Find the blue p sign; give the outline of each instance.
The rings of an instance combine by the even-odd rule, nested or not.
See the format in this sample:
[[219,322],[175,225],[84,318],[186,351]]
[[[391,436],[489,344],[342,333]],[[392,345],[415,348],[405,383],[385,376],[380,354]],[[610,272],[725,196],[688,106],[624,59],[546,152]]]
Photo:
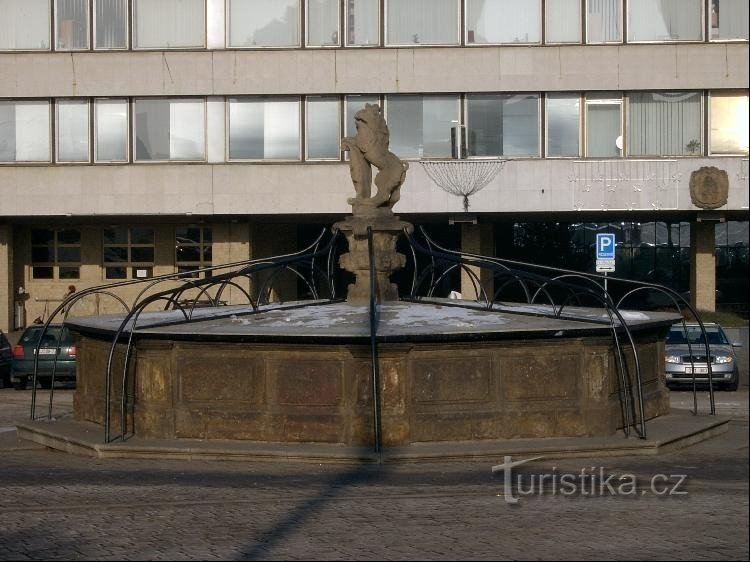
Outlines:
[[596,259],[615,259],[615,234],[606,234],[600,233],[596,235]]

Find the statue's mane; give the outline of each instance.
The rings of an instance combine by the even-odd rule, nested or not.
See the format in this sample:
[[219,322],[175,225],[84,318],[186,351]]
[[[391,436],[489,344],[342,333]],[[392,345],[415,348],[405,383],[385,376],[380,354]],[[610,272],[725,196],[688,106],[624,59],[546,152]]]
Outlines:
[[[360,132],[366,135],[369,134],[384,141],[386,149],[389,141],[389,131],[380,106],[376,104],[366,104],[364,108],[357,112],[354,119],[359,123],[358,130],[358,137]],[[368,130],[362,130],[364,126]]]

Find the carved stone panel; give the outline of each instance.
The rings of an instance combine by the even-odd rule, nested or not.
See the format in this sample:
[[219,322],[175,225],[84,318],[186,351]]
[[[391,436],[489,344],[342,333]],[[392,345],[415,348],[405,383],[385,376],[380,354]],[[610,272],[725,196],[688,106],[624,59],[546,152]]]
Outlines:
[[690,179],[690,192],[692,203],[697,207],[708,210],[719,208],[727,204],[728,199],[729,183],[728,175],[726,171],[713,167],[703,167],[693,172]]

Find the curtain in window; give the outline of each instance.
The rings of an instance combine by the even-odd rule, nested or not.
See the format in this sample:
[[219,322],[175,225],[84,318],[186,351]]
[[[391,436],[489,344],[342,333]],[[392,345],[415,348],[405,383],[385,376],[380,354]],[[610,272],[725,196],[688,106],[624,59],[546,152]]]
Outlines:
[[229,159],[300,160],[300,102],[296,99],[229,99]]
[[50,46],[50,0],[0,0],[0,50],[48,50]]
[[95,48],[100,49],[123,49],[128,47],[128,5],[127,0],[95,0],[94,6],[95,14]]
[[643,41],[698,40],[702,38],[702,0],[630,0],[628,7],[629,14],[628,25],[628,36],[630,41]]
[[580,0],[547,0],[546,5],[546,43],[581,43],[581,5]]
[[300,46],[300,9],[299,0],[230,0],[228,17],[229,25],[229,46],[234,47],[277,47]]
[[748,0],[713,0],[710,2],[711,12],[710,16],[711,28],[711,38],[724,40],[735,39],[743,39],[748,40],[749,35],[748,30],[748,26],[750,19],[749,3]]
[[189,160],[205,160],[205,113],[203,100],[189,99],[170,100],[160,99],[143,99],[135,101],[135,140],[136,160],[146,161]]
[[541,41],[540,31],[541,23],[540,2],[536,0],[467,0],[467,43],[537,43]]
[[622,0],[587,0],[587,41],[591,43],[620,42],[622,38],[621,33],[622,11]]
[[387,0],[387,43],[392,45],[433,44],[458,44],[458,0]]
[[379,6],[379,0],[347,0],[346,24],[347,44],[360,46],[365,45],[379,45],[379,15],[380,11]]
[[621,134],[621,102],[614,102],[610,103],[587,104],[586,126],[587,133],[586,137],[587,143],[586,155],[590,157],[619,157],[621,152],[617,145],[617,141]]
[[0,101],[0,162],[50,162],[50,117],[49,102],[43,101]]
[[665,93],[638,92],[629,94],[629,127],[628,131],[629,143],[629,156],[667,156],[700,155],[703,149],[701,139],[701,94],[697,92],[671,92]]
[[135,48],[158,48],[201,47],[205,45],[206,28],[205,21],[205,0],[135,0],[134,8],[135,12]]

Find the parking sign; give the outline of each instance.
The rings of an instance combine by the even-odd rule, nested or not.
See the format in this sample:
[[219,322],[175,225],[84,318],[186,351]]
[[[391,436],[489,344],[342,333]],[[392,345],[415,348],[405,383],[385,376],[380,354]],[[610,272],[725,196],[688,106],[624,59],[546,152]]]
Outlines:
[[600,233],[596,235],[596,259],[613,260],[615,259],[615,234],[608,234]]

